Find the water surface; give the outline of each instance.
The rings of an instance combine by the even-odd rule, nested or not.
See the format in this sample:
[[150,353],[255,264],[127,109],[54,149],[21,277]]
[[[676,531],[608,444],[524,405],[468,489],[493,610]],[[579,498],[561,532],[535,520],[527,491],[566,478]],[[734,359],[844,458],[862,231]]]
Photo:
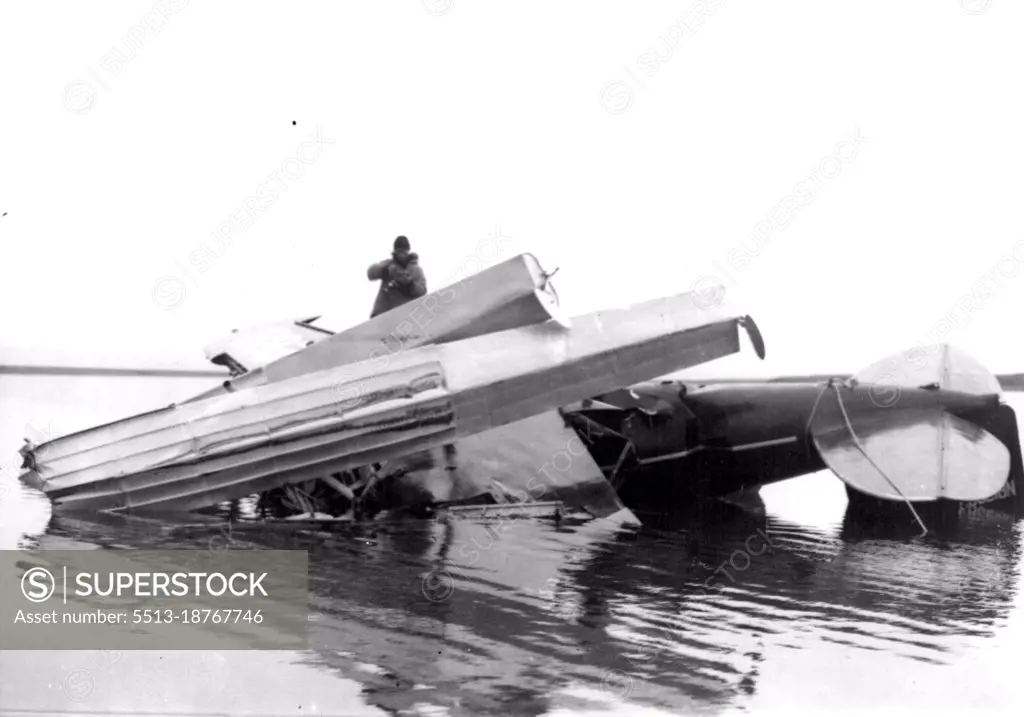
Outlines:
[[[310,550],[310,650],[299,652],[125,652],[114,665],[88,652],[0,652],[0,705],[11,710],[309,715],[314,714],[700,714],[898,711],[1008,710],[1015,704],[1015,664],[1024,654],[1019,578],[1022,531],[1013,525],[965,525],[953,535],[871,534],[846,520],[842,485],[827,472],[764,489],[764,512],[721,508],[694,520],[655,521],[639,531],[588,520],[408,521],[313,533],[201,524],[157,524],[137,520],[52,517],[46,501],[12,483],[9,469],[0,484],[0,548],[266,548]],[[210,382],[175,380],[0,377],[0,448],[9,468],[26,429],[60,434],[190,396]],[[1021,394],[1008,394],[1018,411],[1024,410]]]

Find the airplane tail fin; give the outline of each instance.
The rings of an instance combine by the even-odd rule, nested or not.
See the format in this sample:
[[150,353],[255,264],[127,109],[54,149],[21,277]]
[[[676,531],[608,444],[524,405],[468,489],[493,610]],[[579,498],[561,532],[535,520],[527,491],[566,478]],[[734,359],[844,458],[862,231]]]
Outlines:
[[858,383],[881,387],[891,386],[897,388],[921,388],[931,386],[941,390],[954,391],[977,395],[1000,395],[1002,390],[998,379],[978,361],[961,350],[948,344],[939,344],[934,346],[924,347],[919,346],[882,359],[861,370],[853,378]]
[[1000,401],[1002,390],[996,377],[977,361],[956,348],[942,344],[934,350],[914,349],[881,360],[861,371],[843,388],[830,384],[823,389],[821,410],[814,415],[809,427],[813,441],[826,465],[846,483],[852,499],[860,495],[883,500],[918,503],[946,499],[962,506],[999,504],[997,509],[1016,513],[1024,475],[1017,422],[1013,409]]

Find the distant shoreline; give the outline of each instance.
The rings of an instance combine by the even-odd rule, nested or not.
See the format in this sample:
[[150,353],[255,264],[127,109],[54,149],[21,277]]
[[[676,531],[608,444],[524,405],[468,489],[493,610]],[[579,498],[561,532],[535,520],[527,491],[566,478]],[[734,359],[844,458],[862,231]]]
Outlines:
[[76,375],[95,376],[193,378],[219,378],[226,379],[231,376],[227,371],[162,368],[124,368],[102,367],[75,367],[32,365],[0,365],[0,375],[22,375],[69,376]]
[[[723,378],[678,379],[686,383],[699,384],[762,382],[799,383],[812,383],[821,382],[833,377],[845,379],[851,378],[853,374],[843,373],[829,374],[824,373],[795,376],[775,377]],[[995,375],[1003,390],[1018,391],[1024,391],[1024,373]]]

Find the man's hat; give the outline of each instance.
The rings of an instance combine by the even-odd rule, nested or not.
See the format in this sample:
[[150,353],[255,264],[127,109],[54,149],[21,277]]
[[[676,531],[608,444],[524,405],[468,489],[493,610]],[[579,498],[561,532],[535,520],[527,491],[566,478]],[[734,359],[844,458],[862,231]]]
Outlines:
[[408,251],[411,249],[409,240],[404,236],[399,236],[395,239],[393,247],[396,252],[401,250]]

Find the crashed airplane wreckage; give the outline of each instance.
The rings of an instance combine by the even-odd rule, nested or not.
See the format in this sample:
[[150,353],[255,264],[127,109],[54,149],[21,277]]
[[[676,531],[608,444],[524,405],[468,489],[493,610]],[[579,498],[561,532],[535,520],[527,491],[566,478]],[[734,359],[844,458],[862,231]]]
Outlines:
[[845,483],[852,507],[872,516],[911,515],[924,527],[922,516],[983,508],[1017,516],[1024,496],[1024,473],[1015,414],[1002,400],[998,381],[972,358],[946,345],[890,357],[849,378],[824,381],[680,382],[651,379],[740,351],[739,328],[745,328],[758,355],[764,358],[764,342],[751,318],[687,294],[564,321],[549,277],[531,255],[521,255],[336,335],[316,327],[310,318],[239,332],[207,348],[207,359],[231,370],[233,379],[184,403],[26,448],[23,481],[43,490],[60,510],[121,511],[194,510],[259,493],[262,505],[277,517],[322,517],[402,506],[486,502],[565,506],[597,515],[635,519],[630,510],[669,510],[705,497],[730,498],[788,478],[828,468]]
[[[335,335],[317,332],[307,320],[277,331],[279,347],[305,341],[311,344],[250,371],[243,351],[267,352],[267,332],[237,336],[210,359],[239,375],[191,400],[23,449],[26,467],[20,479],[46,493],[59,510],[156,512],[196,510],[289,485],[320,481],[348,499],[370,484],[413,478],[448,500],[501,485],[518,486],[524,469],[532,474],[545,456],[564,449],[574,437],[556,410],[581,399],[737,352],[741,325],[764,351],[752,320],[721,308],[703,308],[688,293],[627,308],[608,310],[564,320],[549,278],[532,255],[522,255]],[[549,492],[553,500],[567,493],[580,499],[581,507],[603,516],[623,507],[591,458],[578,454],[575,467]],[[447,457],[438,481],[433,456],[439,450]]]

